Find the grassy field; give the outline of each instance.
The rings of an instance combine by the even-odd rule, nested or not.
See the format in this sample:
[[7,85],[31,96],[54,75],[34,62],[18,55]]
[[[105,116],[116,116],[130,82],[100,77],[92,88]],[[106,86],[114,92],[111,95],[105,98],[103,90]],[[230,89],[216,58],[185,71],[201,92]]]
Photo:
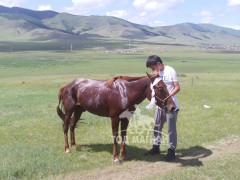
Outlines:
[[[102,171],[113,168],[118,169],[113,165],[112,158],[111,124],[108,118],[99,117],[85,112],[82,117],[84,123],[79,123],[76,133],[78,148],[69,154],[65,154],[62,127],[62,123],[55,110],[58,101],[57,96],[59,87],[77,77],[82,77],[98,79],[106,79],[114,75],[143,75],[146,71],[150,72],[145,66],[146,58],[154,52],[149,50],[148,53],[136,54],[114,54],[97,51],[61,52],[32,52],[0,53],[0,130],[1,134],[0,143],[0,179],[23,179],[62,178],[69,175],[86,177],[98,170]],[[180,79],[181,91],[178,95],[181,109],[179,114],[178,125],[179,144],[177,154],[185,153],[192,154],[199,150],[207,156],[211,156],[210,150],[206,149],[205,145],[214,144],[219,140],[240,137],[240,113],[239,109],[240,101],[239,95],[240,83],[240,61],[239,54],[230,54],[189,50],[187,48],[180,51],[165,51],[161,49],[155,49],[155,53],[160,55],[166,64],[173,66],[177,70]],[[171,171],[164,175],[164,179],[177,179],[180,173],[181,179],[195,179],[198,175],[206,179],[217,179],[226,178],[235,179],[238,175],[236,171],[240,168],[239,153],[227,154],[219,160],[213,159],[206,164],[196,166],[195,162],[189,161],[189,165],[176,171]],[[151,142],[137,143],[131,143],[134,134],[130,134],[129,139],[128,151],[131,157],[131,161],[126,162],[119,168],[119,173],[124,173],[124,167],[132,167],[139,163],[152,164],[157,161],[161,161],[163,156],[144,157],[143,152],[151,147]],[[139,107],[142,117],[146,117],[148,124],[152,127],[154,112],[144,109],[148,102],[144,101]],[[211,109],[205,109],[202,105],[210,105]],[[135,124],[134,120],[130,122],[130,128]],[[163,145],[162,149],[165,153],[167,146]],[[157,179],[150,174],[145,176]],[[200,175],[204,172],[204,177]]]

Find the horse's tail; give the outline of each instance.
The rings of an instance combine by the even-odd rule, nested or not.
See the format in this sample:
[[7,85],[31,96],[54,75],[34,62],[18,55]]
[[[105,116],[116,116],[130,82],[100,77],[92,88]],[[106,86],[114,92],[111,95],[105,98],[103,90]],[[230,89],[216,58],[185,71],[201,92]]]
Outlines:
[[58,95],[59,102],[57,108],[57,113],[60,118],[64,121],[65,115],[62,109],[63,101],[63,94],[64,88],[67,86],[65,86],[61,87],[61,88]]

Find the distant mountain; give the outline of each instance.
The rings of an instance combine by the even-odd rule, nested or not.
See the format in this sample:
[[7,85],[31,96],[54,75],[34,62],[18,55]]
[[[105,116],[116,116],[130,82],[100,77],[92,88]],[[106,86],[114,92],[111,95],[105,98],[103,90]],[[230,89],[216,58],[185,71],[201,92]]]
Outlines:
[[18,14],[22,14],[38,19],[42,20],[43,19],[52,18],[58,14],[57,12],[51,11],[35,11],[27,9],[16,7],[10,8],[2,6],[0,6],[0,13]]
[[171,37],[175,38],[174,42],[178,43],[191,44],[200,44],[211,43],[232,44],[238,44],[239,46],[240,35],[240,31],[228,28],[218,26],[211,24],[199,24],[187,23],[183,23],[181,24],[177,24],[177,25],[161,27],[155,28],[155,30],[165,33],[165,35]]
[[88,39],[127,39],[150,42],[154,43],[183,44],[193,45],[213,43],[232,44],[239,44],[240,40],[240,31],[210,24],[200,24],[184,23],[171,26],[153,27],[146,26],[133,23],[115,17],[103,16],[80,16],[63,13],[59,13],[52,11],[35,11],[27,9],[15,7],[11,8],[0,6],[0,24],[1,22],[0,31],[1,31],[0,40],[5,41],[12,40],[19,41],[17,40],[32,41],[50,41]]

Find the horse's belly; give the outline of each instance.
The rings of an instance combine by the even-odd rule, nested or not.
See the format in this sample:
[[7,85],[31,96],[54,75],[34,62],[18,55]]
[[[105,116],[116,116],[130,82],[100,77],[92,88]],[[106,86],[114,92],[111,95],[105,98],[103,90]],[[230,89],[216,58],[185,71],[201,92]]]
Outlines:
[[109,112],[107,110],[99,109],[86,109],[87,111],[91,113],[96,115],[105,117],[109,117]]
[[95,102],[89,102],[91,103],[86,102],[86,103],[81,104],[82,107],[89,112],[96,115],[101,116],[109,117],[109,109],[107,105],[108,104],[99,104]]

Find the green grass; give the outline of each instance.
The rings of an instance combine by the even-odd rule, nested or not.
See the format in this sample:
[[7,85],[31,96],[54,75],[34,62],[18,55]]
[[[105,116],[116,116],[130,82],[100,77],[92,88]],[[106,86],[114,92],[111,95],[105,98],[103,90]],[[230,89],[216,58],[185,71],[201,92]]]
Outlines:
[[185,168],[179,169],[167,174],[167,175],[160,177],[156,177],[150,179],[162,179],[166,180],[171,179],[188,180],[197,179],[195,180],[208,179],[234,179],[238,179],[240,175],[239,168],[239,162],[240,158],[239,157],[239,153],[235,154],[234,154],[223,157],[216,160],[208,161],[210,162],[205,162],[203,166],[197,168],[195,167]]
[[[55,110],[58,101],[57,96],[59,87],[63,84],[72,80],[77,77],[82,77],[98,79],[106,79],[114,75],[142,75],[146,72],[145,63],[147,56],[152,53],[138,54],[108,54],[104,52],[92,51],[72,52],[74,53],[46,52],[0,53],[0,130],[1,134],[0,143],[0,179],[39,179],[50,176],[67,174],[75,172],[84,173],[93,171],[98,168],[104,169],[113,165],[112,158],[111,124],[108,118],[100,117],[87,113],[83,114],[84,123],[80,123],[76,131],[76,141],[80,146],[70,154],[65,155],[62,127],[62,123]],[[179,149],[186,149],[208,143],[234,135],[239,135],[240,115],[238,108],[240,104],[239,94],[240,84],[240,63],[238,54],[233,54],[197,52],[190,52],[186,53],[184,51],[175,53],[169,52],[160,53],[165,63],[174,67],[180,75],[181,92],[178,96],[181,108],[178,119]],[[133,160],[127,163],[142,161],[152,162],[157,160],[153,157],[143,157],[142,155],[145,150],[151,147],[151,142],[140,144],[129,144],[128,149]],[[149,123],[153,122],[154,111],[148,111],[144,109],[148,102],[145,101],[139,106],[142,115],[150,116]],[[197,169],[193,168],[187,171],[191,180],[195,173],[202,173]],[[232,156],[225,161],[240,167],[238,162]],[[201,169],[210,172],[208,167],[217,163],[213,161]],[[211,105],[211,109],[204,109],[203,104]],[[177,174],[168,177],[177,177]],[[163,150],[168,149],[164,145]],[[219,177],[215,173],[213,176]],[[130,135],[130,139],[134,137]]]

